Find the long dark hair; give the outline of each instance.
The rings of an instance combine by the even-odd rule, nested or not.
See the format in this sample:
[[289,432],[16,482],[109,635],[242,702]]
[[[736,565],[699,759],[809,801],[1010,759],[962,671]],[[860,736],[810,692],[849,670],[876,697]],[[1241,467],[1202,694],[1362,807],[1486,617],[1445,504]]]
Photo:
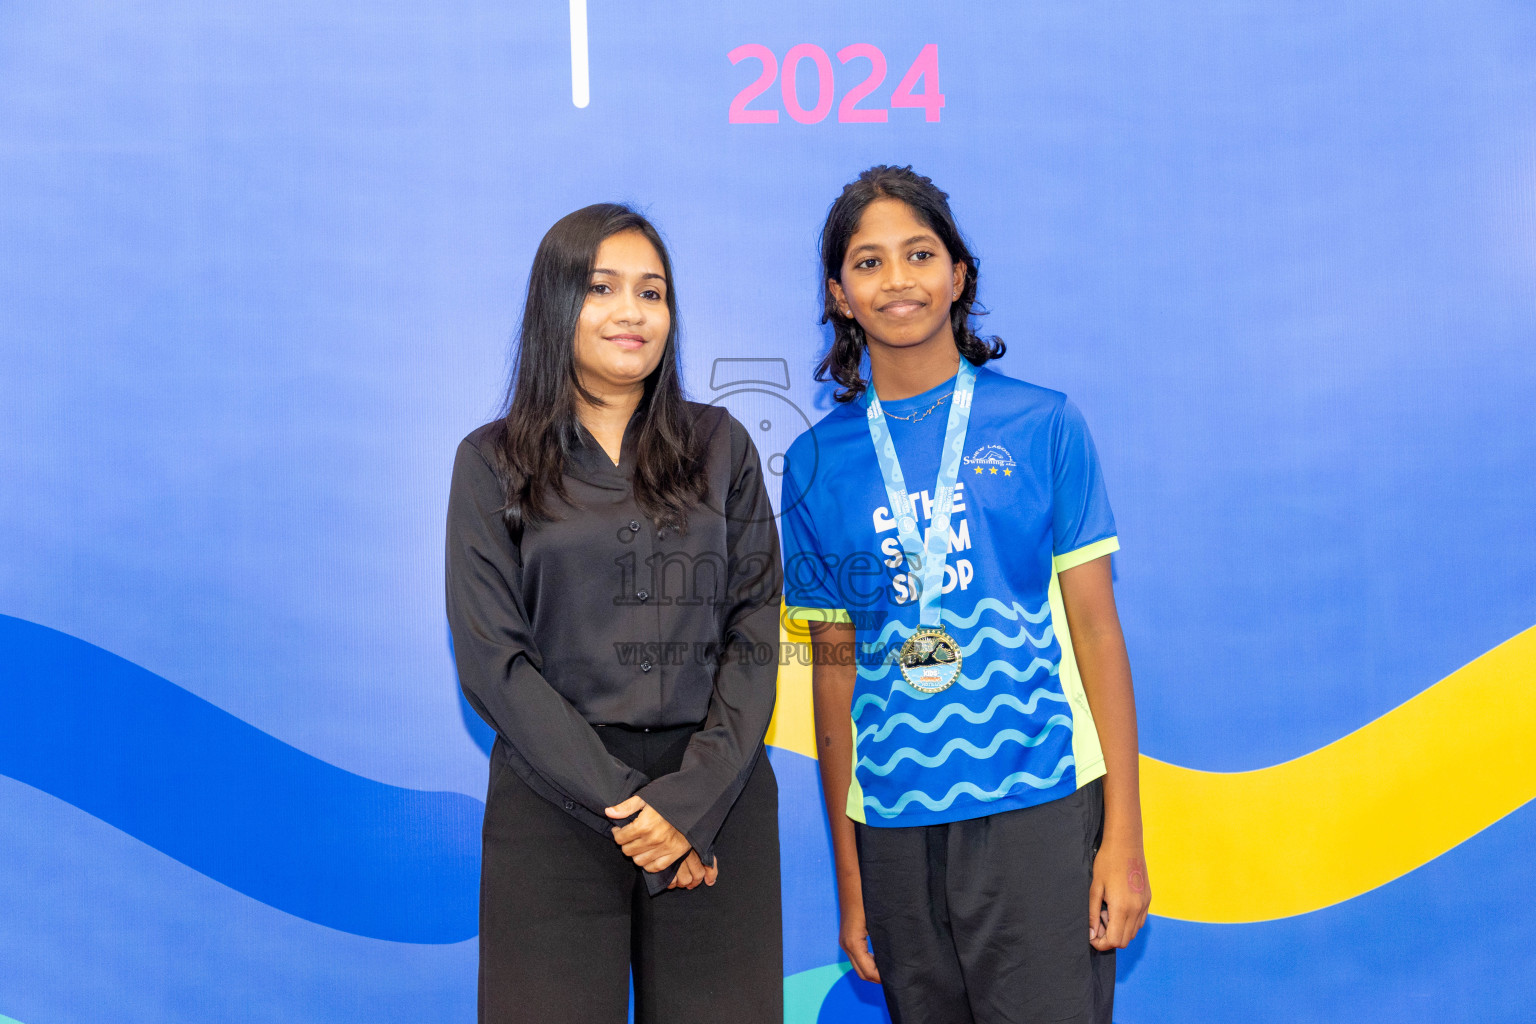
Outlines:
[[986,313],[976,301],[979,262],[966,245],[948,204],[948,195],[909,166],[874,165],[847,184],[828,212],[821,236],[823,308],[820,324],[832,323],[835,339],[814,373],[818,381],[834,380],[840,387],[833,396],[841,403],[860,397],[868,385],[859,373],[867,342],[862,329],[855,319],[843,316],[829,284],[839,278],[848,247],[866,208],[878,199],[889,198],[904,202],[920,222],[936,233],[953,261],[966,264],[965,281],[960,295],[951,305],[950,318],[959,353],[976,366],[1003,355],[1007,349],[1001,338],[978,336],[971,324],[972,317]]
[[532,262],[518,343],[517,361],[504,409],[503,428],[493,449],[495,469],[506,491],[505,518],[513,530],[558,517],[554,499],[572,505],[562,476],[580,441],[577,401],[602,402],[579,381],[575,353],[575,338],[599,247],[606,238],[625,231],[638,231],[656,248],[666,278],[665,297],[671,321],[661,361],[645,381],[643,395],[636,412],[638,435],[632,484],[638,505],[657,525],[686,529],[687,511],[705,495],[704,463],[699,436],[684,395],[678,365],[678,316],[671,261],[658,232],[646,218],[623,204],[601,203],[582,208],[558,220],[543,237]]

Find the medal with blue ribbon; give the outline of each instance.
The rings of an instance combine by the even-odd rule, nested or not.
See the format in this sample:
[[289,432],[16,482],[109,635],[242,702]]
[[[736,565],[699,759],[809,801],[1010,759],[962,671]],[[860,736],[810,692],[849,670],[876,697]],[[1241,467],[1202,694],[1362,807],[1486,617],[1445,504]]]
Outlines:
[[898,656],[899,669],[910,686],[924,693],[937,693],[951,686],[959,676],[962,660],[960,645],[941,625],[943,577],[949,551],[949,535],[954,496],[971,409],[977,370],[969,361],[961,357],[953,391],[926,540],[919,534],[916,510],[905,481],[885,415],[872,386],[864,394],[868,426],[911,580],[918,585],[919,628],[905,641]]

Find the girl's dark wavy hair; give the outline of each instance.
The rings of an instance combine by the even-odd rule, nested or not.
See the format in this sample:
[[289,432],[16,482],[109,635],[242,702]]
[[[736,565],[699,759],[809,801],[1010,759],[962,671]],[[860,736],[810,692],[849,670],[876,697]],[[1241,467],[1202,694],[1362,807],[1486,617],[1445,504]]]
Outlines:
[[679,371],[677,302],[670,257],[657,231],[647,219],[627,206],[603,202],[580,209],[560,219],[542,238],[532,264],[517,346],[516,365],[504,406],[501,430],[492,448],[493,466],[505,490],[504,518],[515,532],[528,525],[557,518],[556,501],[572,506],[562,475],[580,441],[577,401],[603,403],[578,380],[574,343],[599,246],[606,238],[625,231],[638,231],[656,248],[666,280],[665,297],[671,320],[660,364],[644,382],[644,393],[635,415],[639,425],[632,484],[638,505],[659,526],[686,529],[688,510],[704,499],[706,488],[703,445],[683,390]]
[[949,314],[959,353],[977,367],[1004,354],[1007,348],[1001,338],[978,336],[971,324],[972,317],[986,314],[976,301],[979,262],[967,246],[950,209],[947,195],[927,177],[918,174],[910,168],[879,165],[867,169],[846,186],[829,210],[820,238],[823,290],[823,308],[820,324],[832,324],[834,337],[829,350],[818,366],[814,377],[819,381],[833,380],[840,386],[833,396],[841,403],[859,398],[869,385],[859,374],[867,343],[862,329],[856,320],[842,315],[829,283],[840,278],[842,266],[852,237],[866,208],[878,199],[889,198],[905,203],[920,222],[936,233],[953,261],[966,264],[965,281],[960,295],[953,303]]

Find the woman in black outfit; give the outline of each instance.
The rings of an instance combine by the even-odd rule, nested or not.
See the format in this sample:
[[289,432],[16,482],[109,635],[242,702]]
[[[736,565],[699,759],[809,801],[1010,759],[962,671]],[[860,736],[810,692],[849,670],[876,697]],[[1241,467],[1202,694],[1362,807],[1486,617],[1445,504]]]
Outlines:
[[481,899],[480,1020],[484,1022],[623,1022],[631,969],[640,1024],[782,1021],[782,967],[776,784],[762,744],[775,699],[781,570],[777,534],[756,451],[745,430],[725,410],[685,401],[678,370],[676,305],[669,257],[653,226],[623,205],[598,204],[563,217],[542,240],[530,274],[516,374],[504,417],[472,431],[457,450],[448,511],[447,606],[461,686],[472,706],[496,730],[484,824]]

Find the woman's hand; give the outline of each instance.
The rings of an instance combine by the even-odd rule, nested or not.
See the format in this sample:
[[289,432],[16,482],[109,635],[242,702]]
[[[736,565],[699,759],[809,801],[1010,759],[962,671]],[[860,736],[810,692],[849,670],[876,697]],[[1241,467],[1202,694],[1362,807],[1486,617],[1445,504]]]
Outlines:
[[616,806],[604,809],[609,818],[620,819],[636,816],[630,824],[612,829],[613,837],[625,855],[631,858],[637,866],[650,873],[660,872],[690,852],[690,841],[637,794]]
[[700,858],[696,851],[691,850],[679,866],[673,881],[669,884],[668,889],[679,888],[691,890],[702,884],[713,886],[718,876],[718,856],[714,864],[707,868],[703,866]]
[[1089,903],[1089,943],[1099,951],[1124,948],[1131,942],[1146,919],[1151,895],[1143,851],[1140,842],[1118,842],[1107,836],[1095,859]]

